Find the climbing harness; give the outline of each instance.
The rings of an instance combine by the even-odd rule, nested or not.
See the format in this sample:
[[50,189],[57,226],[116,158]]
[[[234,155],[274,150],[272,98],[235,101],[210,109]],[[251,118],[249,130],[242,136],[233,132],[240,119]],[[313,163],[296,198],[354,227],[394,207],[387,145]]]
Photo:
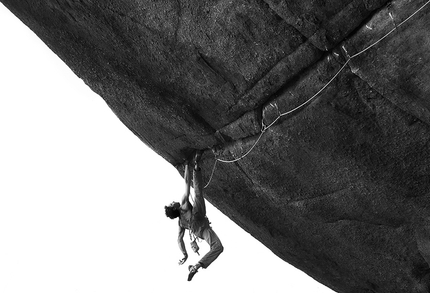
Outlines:
[[180,226],[185,228],[188,229],[189,232],[190,242],[191,240],[190,245],[193,251],[199,255],[198,250],[199,252],[199,246],[197,245],[197,241],[201,240],[195,234],[192,230],[192,223],[193,217],[192,215],[190,219],[183,219],[183,221],[180,217]]
[[[193,213],[190,218],[191,219],[184,219],[186,223],[182,222],[184,226],[188,229],[190,240],[190,244],[192,251],[198,254],[196,255],[200,255],[198,251],[199,251],[199,247],[197,243],[201,241],[201,240],[194,232],[192,227],[194,226],[192,224],[195,220]],[[204,229],[210,227],[210,223],[208,217],[207,219],[206,215],[203,221],[198,221],[200,226],[201,230],[204,225]]]
[[259,136],[247,152],[241,156],[235,159],[229,160],[222,159],[217,156],[213,150],[215,157],[215,162],[208,182],[203,188],[207,188],[211,182],[215,171],[216,166],[218,161],[224,163],[234,163],[248,156],[255,147],[259,142],[265,131],[271,127],[282,117],[289,114],[293,113],[302,108],[308,104],[313,100],[332,83],[343,70],[350,61],[355,58],[367,51],[378,44],[383,40],[393,33],[397,28],[401,26],[407,22],[418,13],[427,6],[430,2],[429,0],[407,18],[398,24],[396,24],[393,16],[391,12],[389,12],[389,15],[392,20],[394,24],[394,28],[392,29],[383,36],[373,43],[351,56],[350,56],[343,45],[342,48],[347,56],[347,60],[345,62],[332,78],[316,93],[311,97],[307,100],[298,106],[284,113],[280,113],[278,108],[278,115],[276,119],[266,126],[262,120],[262,127]]
[[191,242],[190,245],[193,251],[194,252],[198,254],[196,255],[200,255],[198,251],[199,251],[199,247],[197,243],[197,239],[198,241],[199,239],[195,234],[191,232],[191,229],[189,229],[189,233]]

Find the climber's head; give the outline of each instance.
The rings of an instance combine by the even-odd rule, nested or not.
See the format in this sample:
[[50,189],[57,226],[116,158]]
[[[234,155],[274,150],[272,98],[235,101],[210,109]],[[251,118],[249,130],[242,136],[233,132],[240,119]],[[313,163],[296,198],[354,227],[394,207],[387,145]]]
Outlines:
[[172,219],[174,219],[180,216],[180,206],[179,202],[172,202],[170,205],[166,206],[165,207],[165,212],[166,216]]

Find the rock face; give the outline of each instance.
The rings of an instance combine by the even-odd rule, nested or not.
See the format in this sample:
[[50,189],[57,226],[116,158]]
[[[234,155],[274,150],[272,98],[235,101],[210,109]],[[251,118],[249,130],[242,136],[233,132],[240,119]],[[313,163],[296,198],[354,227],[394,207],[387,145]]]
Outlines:
[[181,170],[181,163],[195,149],[206,149],[203,164],[206,182],[210,179],[216,157],[221,160],[239,158],[258,142],[244,159],[229,163],[218,161],[206,193],[208,200],[280,257],[336,291],[349,293],[394,292],[429,292],[430,288],[430,36],[430,6],[424,0],[247,0],[167,0],[163,1],[135,0],[96,1],[92,0],[0,0],[25,23],[96,92],[106,101],[122,122],[152,149]]

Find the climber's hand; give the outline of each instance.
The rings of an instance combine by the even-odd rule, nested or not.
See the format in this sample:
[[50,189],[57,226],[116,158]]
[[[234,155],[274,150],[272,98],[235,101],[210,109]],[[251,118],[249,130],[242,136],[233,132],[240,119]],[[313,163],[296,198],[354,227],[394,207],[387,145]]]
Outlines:
[[178,264],[181,265],[185,263],[188,257],[188,256],[186,253],[184,256],[184,258],[183,258],[180,260],[179,260]]

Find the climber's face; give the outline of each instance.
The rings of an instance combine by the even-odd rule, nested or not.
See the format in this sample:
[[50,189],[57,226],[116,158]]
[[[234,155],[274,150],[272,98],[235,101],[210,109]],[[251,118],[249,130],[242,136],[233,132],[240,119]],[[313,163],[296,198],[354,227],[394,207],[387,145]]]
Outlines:
[[180,208],[180,203],[178,202],[172,202],[169,206],[175,210],[179,210]]

